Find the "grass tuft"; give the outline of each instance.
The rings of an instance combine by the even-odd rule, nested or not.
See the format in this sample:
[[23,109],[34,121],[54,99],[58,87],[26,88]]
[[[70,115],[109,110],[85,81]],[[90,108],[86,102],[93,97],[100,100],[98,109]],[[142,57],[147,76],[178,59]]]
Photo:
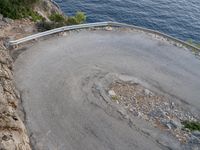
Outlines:
[[118,97],[116,96],[111,96],[112,100],[116,101],[117,99],[118,101]]

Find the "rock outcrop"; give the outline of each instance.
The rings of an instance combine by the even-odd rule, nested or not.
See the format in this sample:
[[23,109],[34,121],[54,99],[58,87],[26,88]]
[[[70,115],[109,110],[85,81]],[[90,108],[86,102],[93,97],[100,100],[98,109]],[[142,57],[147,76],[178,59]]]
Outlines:
[[57,4],[52,0],[41,0],[37,6],[35,6],[34,10],[37,12],[47,20],[49,20],[48,16],[49,16],[54,13],[56,13],[63,14],[61,10]]
[[12,66],[12,59],[10,56],[8,51],[4,50],[0,50],[0,149],[5,150],[30,150],[29,140],[26,129],[22,121],[18,115],[17,112],[17,104],[20,97],[20,96],[13,83]]

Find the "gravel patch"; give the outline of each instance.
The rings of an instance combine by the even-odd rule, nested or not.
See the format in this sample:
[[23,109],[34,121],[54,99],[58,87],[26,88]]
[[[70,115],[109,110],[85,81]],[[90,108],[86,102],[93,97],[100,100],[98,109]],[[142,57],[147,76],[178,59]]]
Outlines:
[[182,106],[174,102],[169,98],[165,96],[157,94],[138,83],[133,83],[118,81],[120,82],[115,82],[110,85],[108,93],[112,101],[122,106],[129,112],[133,115],[145,120],[153,123],[155,127],[160,129],[161,130],[168,131],[174,136],[182,143],[186,143],[191,142],[191,141],[193,137],[196,141],[197,139],[198,138],[197,144],[200,140],[198,136],[194,138],[191,132],[183,128],[182,122],[185,120],[194,121],[198,121],[198,115],[196,114],[191,113],[189,110],[185,110]]

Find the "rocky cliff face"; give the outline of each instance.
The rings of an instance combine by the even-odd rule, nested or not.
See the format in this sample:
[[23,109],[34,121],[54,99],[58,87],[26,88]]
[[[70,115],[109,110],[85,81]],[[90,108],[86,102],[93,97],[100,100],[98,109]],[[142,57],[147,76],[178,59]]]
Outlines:
[[41,0],[39,3],[39,5],[35,6],[35,11],[36,11],[42,16],[48,20],[49,20],[48,17],[49,16],[53,13],[58,13],[62,14],[62,12],[57,4],[52,0]]
[[0,50],[0,149],[5,150],[29,150],[31,149],[29,145],[29,139],[24,125],[17,113],[17,104],[19,100],[20,96],[15,87],[13,83],[12,66],[13,61],[8,52],[8,51],[4,50]]

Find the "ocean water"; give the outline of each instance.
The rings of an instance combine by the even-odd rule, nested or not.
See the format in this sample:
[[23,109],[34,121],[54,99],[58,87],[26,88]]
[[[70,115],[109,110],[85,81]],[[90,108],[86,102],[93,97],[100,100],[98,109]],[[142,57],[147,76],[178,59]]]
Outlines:
[[87,22],[92,23],[90,22],[109,21],[114,21],[131,24],[152,29],[157,30],[175,37],[184,40],[192,39],[197,42],[200,42],[200,0],[55,0],[64,12],[68,15],[74,15],[78,11],[82,11],[86,13],[87,17]]

